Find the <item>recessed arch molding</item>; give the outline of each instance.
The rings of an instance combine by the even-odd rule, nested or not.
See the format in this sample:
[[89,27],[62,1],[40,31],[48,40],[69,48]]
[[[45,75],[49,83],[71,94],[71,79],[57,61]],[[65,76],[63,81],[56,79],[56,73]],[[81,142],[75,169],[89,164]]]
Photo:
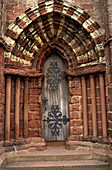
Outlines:
[[14,23],[10,24],[3,38],[4,43],[6,47],[4,55],[5,59],[5,64],[11,65],[15,67],[26,68],[33,70],[38,70],[40,73],[42,70],[43,64],[46,58],[52,53],[58,53],[63,59],[68,68],[71,69],[78,67],[97,64],[101,63],[105,63],[104,50],[104,31],[96,21],[87,13],[82,9],[66,1],[52,0],[44,0],[37,5],[30,8],[15,19]]

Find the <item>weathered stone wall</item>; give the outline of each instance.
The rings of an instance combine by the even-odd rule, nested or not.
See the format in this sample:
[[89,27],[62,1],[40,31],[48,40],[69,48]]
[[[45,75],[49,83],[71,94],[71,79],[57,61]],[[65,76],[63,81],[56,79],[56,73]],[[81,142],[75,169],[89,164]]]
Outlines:
[[39,80],[37,78],[33,78],[29,80],[29,130],[28,128],[29,133],[29,137],[40,137],[41,135],[41,87],[39,87]]
[[82,95],[81,82],[81,78],[79,77],[75,77],[77,78],[71,78],[71,80],[69,82],[69,99],[70,97],[69,106],[70,122],[70,135],[81,136],[83,136],[83,123],[82,108]]

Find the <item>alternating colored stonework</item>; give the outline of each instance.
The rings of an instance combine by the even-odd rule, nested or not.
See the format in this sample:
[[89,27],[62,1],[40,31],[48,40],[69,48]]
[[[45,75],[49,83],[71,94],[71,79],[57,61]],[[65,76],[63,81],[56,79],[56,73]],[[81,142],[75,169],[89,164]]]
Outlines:
[[45,58],[50,55],[51,51],[57,53],[62,56],[68,68],[73,68],[77,66],[83,66],[89,64],[95,64],[105,62],[103,41],[104,37],[104,32],[97,22],[91,17],[82,9],[76,6],[73,6],[69,3],[65,1],[51,0],[46,0],[41,2],[37,5],[27,10],[18,17],[16,19],[14,23],[9,26],[4,36],[4,40],[8,47],[7,51],[5,51],[5,63],[8,64],[20,67],[24,67],[31,68],[35,70],[41,71],[42,69]]

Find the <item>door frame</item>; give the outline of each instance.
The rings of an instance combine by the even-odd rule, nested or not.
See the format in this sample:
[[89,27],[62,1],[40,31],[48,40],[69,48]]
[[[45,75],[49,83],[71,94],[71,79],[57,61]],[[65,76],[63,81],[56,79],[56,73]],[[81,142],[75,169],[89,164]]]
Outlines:
[[[67,95],[67,100],[66,98],[67,102],[67,107],[68,109],[65,111],[67,111],[67,115],[68,115],[66,119],[68,122],[68,118],[70,121],[69,117],[70,117],[69,113],[69,94],[68,79],[66,75],[66,80],[63,80],[67,82],[64,84],[68,85],[66,87],[67,91],[68,91],[66,95]],[[64,68],[66,66],[64,62],[62,58],[61,59],[60,55],[56,54],[52,54],[44,61],[44,65],[47,59],[48,60],[51,56],[51,60],[52,60],[52,56],[55,55],[56,55],[56,57],[55,61],[56,63],[59,58],[59,62],[60,60],[63,64],[62,65],[64,64],[65,65]],[[42,99],[40,100],[42,100],[41,105],[41,114],[43,114],[43,110],[42,112],[43,106],[43,102],[42,93],[44,80],[45,76],[44,76],[42,81],[41,96]],[[67,132],[66,130],[67,135],[65,140],[63,140],[62,140],[64,144],[64,141],[66,141],[68,137],[70,134],[70,122],[68,126],[67,124],[65,128],[68,128]],[[42,124],[42,120],[43,118],[41,120],[41,126],[42,132],[43,130],[42,127],[43,129]],[[68,67],[66,67],[65,71],[66,73],[67,68]],[[54,142],[58,142],[57,140],[54,140]],[[59,143],[61,142],[59,139]],[[52,106],[51,103],[50,105]],[[42,117],[44,116],[40,116]],[[63,125],[64,127],[64,124]],[[43,134],[42,135],[43,137]]]

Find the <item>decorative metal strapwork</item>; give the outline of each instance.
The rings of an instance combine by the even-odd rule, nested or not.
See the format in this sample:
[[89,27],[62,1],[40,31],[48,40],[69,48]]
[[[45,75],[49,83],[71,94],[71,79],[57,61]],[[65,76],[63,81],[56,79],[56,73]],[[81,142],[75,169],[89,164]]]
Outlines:
[[52,111],[48,112],[48,116],[46,120],[44,117],[43,121],[46,122],[47,122],[49,130],[50,128],[51,130],[52,135],[58,135],[59,137],[60,133],[60,129],[64,126],[62,125],[66,125],[67,122],[69,122],[69,118],[66,118],[66,115],[61,116],[63,115],[62,114],[60,110],[59,111],[59,106],[57,105],[53,105],[51,106],[51,110]]
[[57,60],[56,62],[50,62],[50,66],[47,70],[47,75],[46,73],[47,79],[47,83],[50,84],[51,89],[57,89],[58,88],[58,84],[60,83],[63,78],[64,80],[64,71],[61,71],[59,67],[58,66]]

